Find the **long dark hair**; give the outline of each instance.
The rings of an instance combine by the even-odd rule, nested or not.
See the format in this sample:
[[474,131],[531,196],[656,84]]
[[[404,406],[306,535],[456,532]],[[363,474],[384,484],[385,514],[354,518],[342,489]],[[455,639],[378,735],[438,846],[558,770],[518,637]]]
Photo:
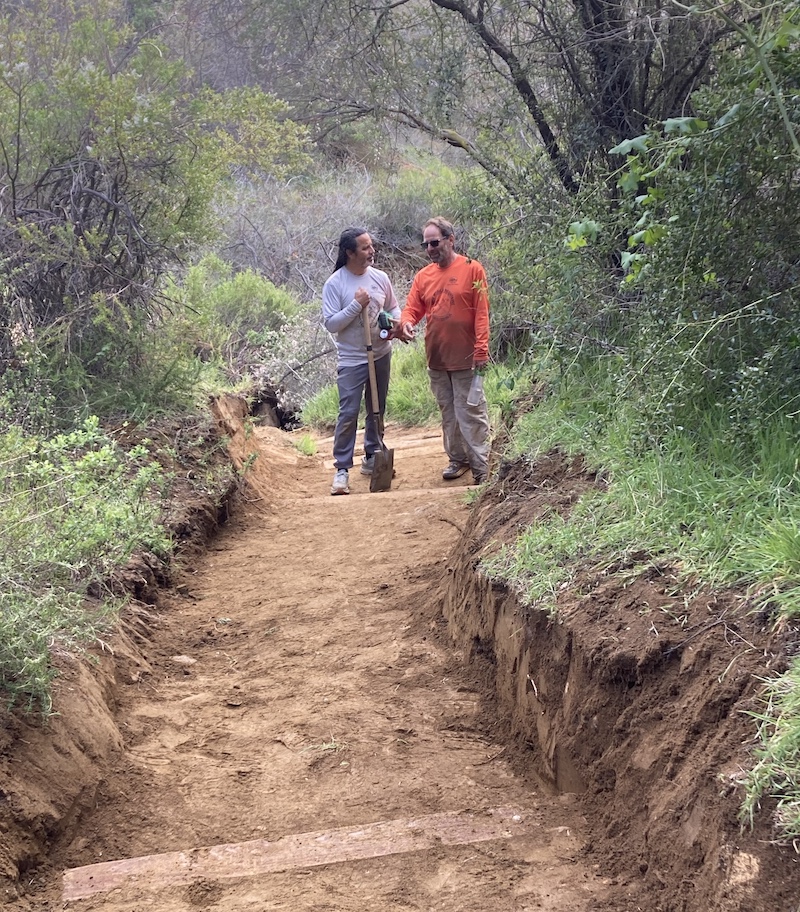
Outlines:
[[367,229],[360,227],[349,227],[342,232],[339,240],[338,255],[333,272],[335,272],[346,265],[348,259],[347,254],[348,251],[355,252],[357,249],[357,238],[367,233]]

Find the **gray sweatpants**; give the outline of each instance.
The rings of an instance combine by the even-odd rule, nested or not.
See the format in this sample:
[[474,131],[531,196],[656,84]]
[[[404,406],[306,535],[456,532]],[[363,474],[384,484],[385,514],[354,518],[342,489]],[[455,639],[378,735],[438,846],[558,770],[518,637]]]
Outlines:
[[445,450],[451,461],[470,465],[474,474],[485,475],[488,469],[488,459],[490,450],[488,408],[484,395],[477,406],[469,406],[466,402],[473,375],[473,370],[447,372],[428,369],[432,391],[437,401],[442,417],[443,441]]
[[[355,366],[339,367],[337,375],[337,384],[339,396],[339,410],[334,435],[333,457],[336,469],[349,469],[353,466],[358,420],[362,397],[366,404],[366,416],[364,436],[364,451],[368,456],[382,448],[382,443],[373,413],[368,363]],[[384,414],[390,375],[391,352],[375,361],[375,368],[380,414]]]

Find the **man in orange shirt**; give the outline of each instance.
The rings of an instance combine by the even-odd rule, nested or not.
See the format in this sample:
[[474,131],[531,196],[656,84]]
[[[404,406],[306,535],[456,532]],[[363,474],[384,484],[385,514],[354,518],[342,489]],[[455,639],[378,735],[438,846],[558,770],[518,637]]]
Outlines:
[[486,274],[480,263],[455,252],[455,232],[452,224],[443,218],[434,216],[423,227],[423,246],[432,262],[420,270],[414,279],[395,333],[396,337],[407,341],[414,337],[414,327],[425,318],[425,347],[431,387],[441,411],[444,447],[450,461],[441,474],[445,480],[457,479],[471,469],[476,485],[486,480],[489,454],[489,425],[487,403],[482,391],[476,406],[468,404],[468,396],[474,375],[481,372],[489,361],[489,306]]

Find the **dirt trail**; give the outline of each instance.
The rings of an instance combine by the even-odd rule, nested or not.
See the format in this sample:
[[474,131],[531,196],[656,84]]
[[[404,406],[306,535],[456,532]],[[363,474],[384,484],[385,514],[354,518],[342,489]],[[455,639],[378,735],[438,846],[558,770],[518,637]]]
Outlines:
[[[53,853],[53,879],[39,892],[37,909],[175,912],[188,909],[253,910],[468,910],[580,912],[591,908],[615,887],[581,860],[583,819],[574,799],[536,793],[514,774],[498,731],[490,697],[439,635],[435,590],[448,554],[468,518],[467,478],[449,484],[440,480],[443,457],[438,431],[388,429],[398,475],[388,493],[369,494],[368,479],[351,472],[351,496],[330,497],[330,440],[321,440],[316,457],[301,457],[286,436],[272,429],[258,429],[243,447],[259,450],[246,502],[159,610],[144,656],[128,661],[116,715],[125,744],[74,840]],[[115,871],[84,866],[168,854]]]

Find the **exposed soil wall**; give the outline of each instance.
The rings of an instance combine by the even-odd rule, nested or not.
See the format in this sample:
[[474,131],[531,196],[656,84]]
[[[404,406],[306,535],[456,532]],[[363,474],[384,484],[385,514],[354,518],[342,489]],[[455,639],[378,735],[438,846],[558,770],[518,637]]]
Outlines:
[[712,594],[680,585],[666,567],[632,575],[621,567],[581,569],[575,584],[559,592],[557,619],[524,606],[503,586],[491,585],[479,569],[480,559],[549,509],[564,511],[596,480],[580,463],[554,454],[532,467],[522,463],[502,468],[500,481],[483,495],[450,562],[440,601],[451,639],[489,673],[518,751],[518,765],[555,789],[579,794],[594,833],[588,852],[611,866],[630,896],[620,901],[619,909],[795,912],[800,906],[800,859],[792,849],[771,845],[769,809],[765,807],[754,832],[741,832],[737,816],[741,800],[740,775],[749,762],[755,726],[745,713],[755,708],[760,678],[781,671],[793,632],[774,633],[764,618],[752,615],[746,599],[734,592]]
[[[107,770],[122,749],[123,737],[114,718],[119,688],[135,684],[148,669],[147,653],[158,620],[151,607],[164,587],[171,585],[171,568],[152,555],[139,554],[108,585],[115,593],[128,595],[131,600],[123,612],[120,625],[82,660],[58,653],[52,658],[58,669],[55,714],[44,722],[36,713],[26,714],[23,707],[0,707],[0,903],[18,903],[20,882],[32,879],[56,840],[68,838],[87,809],[92,807]],[[213,420],[186,419],[147,430],[148,437],[163,436],[170,445],[174,460],[163,467],[172,478],[166,523],[175,544],[177,562],[202,549],[226,518],[230,503],[237,490],[237,478],[224,447],[223,429]],[[129,446],[138,443],[134,427],[129,430]]]
[[[791,629],[776,635],[768,619],[751,614],[747,599],[734,592],[712,594],[680,584],[668,566],[632,573],[636,554],[628,566],[578,568],[575,583],[559,591],[557,620],[522,605],[504,586],[492,585],[480,569],[480,560],[551,510],[567,512],[583,493],[601,483],[582,464],[555,453],[533,464],[505,465],[477,501],[432,590],[434,599],[420,598],[415,612],[431,630],[438,624],[485,681],[494,717],[493,743],[503,734],[517,771],[556,792],[570,792],[582,806],[590,839],[584,855],[615,878],[612,900],[593,900],[591,912],[796,912],[800,907],[800,860],[792,849],[771,845],[770,808],[764,808],[753,833],[739,830],[740,773],[749,764],[754,728],[746,713],[755,708],[760,678],[781,671],[797,636]],[[63,660],[58,690],[58,715],[46,726],[0,710],[0,900],[23,909],[19,886],[40,876],[54,842],[68,843],[102,794],[108,770],[118,761],[127,734],[119,730],[115,710],[129,688],[149,679],[154,634],[166,621],[147,603],[169,580],[165,570],[145,560],[131,567],[126,585],[136,596],[118,633],[85,664]],[[199,549],[223,519],[215,503],[227,503],[236,488],[236,474],[217,464],[219,489],[203,493],[195,480],[181,492],[171,523],[185,549]],[[277,447],[250,472],[250,491],[272,512],[276,487],[290,483],[303,493],[318,471],[312,465],[286,481],[293,456]],[[227,437],[235,467],[245,466],[256,445],[242,401],[224,401],[214,407],[220,433]],[[200,435],[183,435],[196,441],[196,452],[183,451],[182,478],[209,470],[208,450]],[[329,476],[318,482],[327,494]]]

